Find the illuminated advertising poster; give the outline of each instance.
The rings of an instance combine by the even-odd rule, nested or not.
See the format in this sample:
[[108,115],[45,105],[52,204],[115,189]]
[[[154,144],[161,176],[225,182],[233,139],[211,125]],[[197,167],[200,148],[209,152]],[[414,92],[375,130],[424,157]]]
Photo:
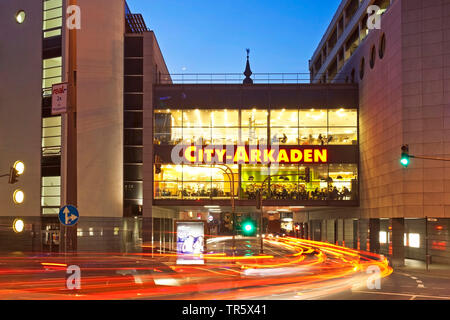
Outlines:
[[205,221],[176,221],[177,239],[177,264],[205,264],[202,256],[205,250]]

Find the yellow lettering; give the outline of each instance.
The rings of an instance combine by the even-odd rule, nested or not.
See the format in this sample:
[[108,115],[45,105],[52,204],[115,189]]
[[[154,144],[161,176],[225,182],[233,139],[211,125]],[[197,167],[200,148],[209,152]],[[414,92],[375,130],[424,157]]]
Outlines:
[[291,149],[291,162],[296,163],[301,161],[303,157],[303,155],[301,151],[297,149]]
[[287,163],[289,162],[289,158],[287,153],[285,149],[281,149],[278,155],[278,157],[277,162],[279,163],[283,162]]
[[214,149],[205,149],[204,152],[205,155],[206,153],[206,162],[212,162],[212,154],[214,153]]
[[196,162],[196,157],[191,155],[194,151],[195,154],[196,150],[196,146],[188,146],[190,147],[186,148],[185,155],[186,160],[192,163]]
[[235,154],[234,161],[235,162],[242,162],[247,163],[249,162],[248,155],[244,146],[238,146]]
[[253,163],[260,163],[261,161],[261,151],[258,149],[251,149],[250,152],[250,162]]
[[313,162],[312,155],[312,149],[305,149],[304,152],[304,162]]
[[319,150],[320,149],[315,149],[314,152],[314,161],[317,162],[327,163],[328,159],[327,154],[327,149]]
[[225,149],[221,149],[219,150],[215,150],[215,153],[218,157],[218,163],[225,163],[224,158],[226,151]]
[[275,150],[270,150],[270,151],[266,149],[264,151],[264,162],[266,162],[266,163],[270,161],[271,163],[275,163],[276,162],[274,158],[273,159],[273,155]]

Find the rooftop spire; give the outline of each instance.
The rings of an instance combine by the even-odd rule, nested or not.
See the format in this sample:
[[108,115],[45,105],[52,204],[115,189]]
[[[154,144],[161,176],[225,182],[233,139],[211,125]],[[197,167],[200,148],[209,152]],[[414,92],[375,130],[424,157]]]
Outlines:
[[247,53],[247,59],[246,68],[244,74],[246,77],[243,82],[243,84],[253,84],[253,80],[249,77],[253,74],[252,73],[250,66],[249,57],[250,49],[246,49]]

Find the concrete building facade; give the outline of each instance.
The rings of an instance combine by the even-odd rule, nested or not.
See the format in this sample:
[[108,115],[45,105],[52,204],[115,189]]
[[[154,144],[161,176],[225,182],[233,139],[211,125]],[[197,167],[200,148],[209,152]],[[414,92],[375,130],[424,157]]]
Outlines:
[[[450,159],[447,119],[450,110],[448,65],[450,57],[449,27],[450,1],[397,0],[393,1],[342,1],[342,2],[312,59],[310,66],[312,82],[353,82],[359,84],[361,168],[361,205],[358,211],[349,214],[369,222],[372,227],[372,233],[380,233],[380,238],[372,235],[371,248],[380,248],[386,254],[398,253],[400,263],[404,257],[425,259],[427,254],[435,261],[450,263],[449,234],[449,162],[417,159],[411,159],[410,165],[405,170],[399,163],[402,145],[408,144],[411,155],[443,158]],[[370,5],[377,5],[380,9],[380,28],[371,30],[366,23],[372,11],[368,10]],[[349,20],[343,31],[339,33],[340,19]],[[412,246],[413,239],[418,233],[420,240]],[[397,238],[397,245],[388,239]],[[351,13],[350,19],[345,15]],[[369,239],[371,230],[369,225]]]

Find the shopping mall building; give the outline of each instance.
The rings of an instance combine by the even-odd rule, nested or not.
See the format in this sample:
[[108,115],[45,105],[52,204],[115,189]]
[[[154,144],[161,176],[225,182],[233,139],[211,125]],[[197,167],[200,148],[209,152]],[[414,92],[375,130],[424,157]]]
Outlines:
[[[175,220],[206,220],[210,234],[231,234],[234,211],[237,221],[248,216],[258,219],[263,212],[262,232],[293,232],[298,224],[300,236],[390,255],[395,264],[402,264],[404,258],[424,259],[428,253],[437,262],[450,262],[449,236],[448,171],[445,162],[413,160],[406,170],[399,163],[401,145],[409,144],[411,154],[450,157],[446,120],[450,89],[447,68],[450,55],[448,33],[449,4],[409,0],[382,1],[366,0],[343,0],[310,62],[310,75],[250,74],[249,62],[244,75],[169,75],[154,32],[148,30],[141,15],[131,13],[124,0],[77,0],[82,12],[82,27],[77,32],[77,163],[78,191],[77,204],[81,217],[78,226],[78,249],[85,250],[139,251],[141,243],[156,242],[166,248],[171,247]],[[1,242],[13,247],[49,250],[57,249],[59,224],[56,213],[66,203],[67,171],[67,116],[51,114],[50,87],[68,79],[68,38],[64,27],[66,0],[27,1],[23,0],[2,0],[0,10],[1,42],[11,44],[1,49],[8,64],[1,64],[0,153],[9,156],[0,158],[0,169],[5,172],[16,159],[26,162],[26,172],[16,185],[0,184],[0,223],[8,227],[16,217],[23,217],[27,229],[20,234],[0,232]],[[382,29],[368,30],[367,7],[378,5]],[[11,195],[17,187],[24,191],[26,201],[19,206],[12,202]],[[26,12],[25,20],[20,23],[15,18],[20,11]],[[256,208],[259,192],[262,196],[262,210]],[[98,12],[108,12],[107,18]]]

